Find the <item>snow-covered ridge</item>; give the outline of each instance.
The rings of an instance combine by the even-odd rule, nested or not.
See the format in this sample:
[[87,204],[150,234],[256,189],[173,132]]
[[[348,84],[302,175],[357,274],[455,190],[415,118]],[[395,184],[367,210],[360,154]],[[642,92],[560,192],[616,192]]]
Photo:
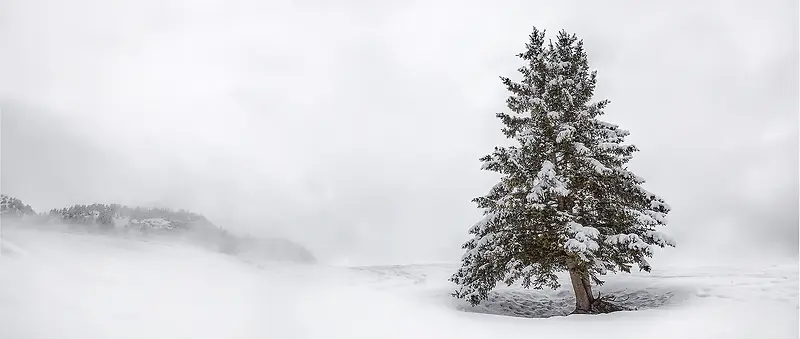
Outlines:
[[58,222],[72,225],[95,226],[102,229],[112,230],[112,229],[128,231],[132,230],[143,231],[160,231],[203,228],[210,229],[220,229],[200,214],[184,210],[174,210],[163,208],[151,208],[131,207],[115,204],[92,204],[90,205],[76,205],[60,209],[54,209],[42,216],[45,222]]
[[0,214],[6,220],[16,220],[25,219],[27,223],[44,224],[62,223],[69,225],[110,230],[132,229],[169,230],[178,229],[201,228],[220,229],[208,220],[203,215],[185,210],[174,210],[166,208],[152,208],[130,207],[118,204],[80,204],[58,209],[53,209],[44,213],[36,213],[30,205],[26,205],[18,198],[2,195],[0,199]]
[[21,200],[3,195],[2,216],[5,223],[11,226],[33,227],[50,230],[100,234],[154,240],[159,237],[169,241],[186,241],[214,251],[231,255],[254,262],[279,261],[310,263],[317,261],[312,253],[301,245],[290,240],[281,238],[260,238],[238,235],[216,225],[201,214],[181,209],[130,207],[118,204],[103,204],[75,205],[38,214],[28,205],[24,205]]

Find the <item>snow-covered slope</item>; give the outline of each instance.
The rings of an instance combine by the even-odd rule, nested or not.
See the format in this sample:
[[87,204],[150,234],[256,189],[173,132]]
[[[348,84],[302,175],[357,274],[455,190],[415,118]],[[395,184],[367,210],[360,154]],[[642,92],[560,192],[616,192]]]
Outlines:
[[587,338],[798,338],[798,273],[796,265],[753,268],[708,267],[672,268],[647,274],[611,277],[599,291],[625,294],[628,303],[643,310],[595,316],[558,316],[571,308],[570,296],[564,291],[529,291],[514,287],[500,289],[489,302],[475,309],[448,296],[453,288],[446,280],[455,267],[451,265],[421,265],[348,268],[274,263],[249,264],[233,257],[178,243],[4,228],[5,251],[0,262],[0,338],[372,338]]

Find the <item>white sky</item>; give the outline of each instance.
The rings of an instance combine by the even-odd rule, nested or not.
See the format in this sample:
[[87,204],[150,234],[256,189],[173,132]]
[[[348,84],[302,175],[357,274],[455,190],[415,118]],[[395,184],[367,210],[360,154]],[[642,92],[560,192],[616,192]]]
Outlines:
[[185,0],[9,0],[0,2],[0,102],[2,109],[2,190],[42,210],[79,203],[112,202],[134,205],[156,204],[199,211],[226,228],[260,234],[282,234],[305,244],[322,259],[342,263],[457,261],[469,227],[481,214],[469,200],[485,193],[496,177],[480,170],[478,159],[503,140],[494,113],[504,109],[505,91],[497,76],[516,76],[518,58],[533,24],[554,33],[563,28],[585,39],[591,65],[599,70],[598,97],[611,99],[607,119],[633,132],[630,140],[642,149],[631,168],[648,181],[647,188],[663,196],[673,207],[668,231],[681,246],[664,254],[671,259],[739,255],[740,259],[769,251],[797,256],[798,240],[798,7],[797,1],[603,1],[390,1],[327,1]]

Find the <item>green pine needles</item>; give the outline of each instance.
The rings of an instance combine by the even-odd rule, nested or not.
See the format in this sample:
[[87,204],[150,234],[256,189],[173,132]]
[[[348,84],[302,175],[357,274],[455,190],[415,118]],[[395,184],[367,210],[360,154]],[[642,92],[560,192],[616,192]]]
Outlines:
[[459,285],[454,295],[475,305],[486,299],[489,292],[500,282],[510,285],[519,281],[526,288],[559,288],[556,272],[569,271],[576,297],[576,313],[597,313],[599,299],[592,296],[590,280],[600,285],[599,276],[611,272],[629,272],[634,265],[649,272],[650,266],[646,259],[653,256],[652,246],[674,246],[674,242],[656,229],[667,224],[666,215],[671,209],[662,199],[642,187],[644,180],[628,170],[626,165],[638,149],[624,141],[629,132],[599,119],[609,100],[592,101],[598,74],[590,69],[582,40],[564,31],[558,33],[555,41],[545,41],[545,32],[534,28],[524,52],[517,55],[526,63],[518,70],[522,76],[519,82],[500,77],[510,93],[507,102],[508,113],[497,113],[504,126],[502,133],[517,142],[512,147],[496,147],[492,153],[482,158],[484,170],[500,173],[502,178],[486,195],[473,200],[484,212],[484,218],[468,230],[474,237],[463,245],[462,267],[449,279]]

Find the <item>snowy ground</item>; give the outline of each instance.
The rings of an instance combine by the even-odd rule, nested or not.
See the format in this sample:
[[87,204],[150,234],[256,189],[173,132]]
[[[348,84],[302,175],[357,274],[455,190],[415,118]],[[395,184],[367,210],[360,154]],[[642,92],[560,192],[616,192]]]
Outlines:
[[5,251],[0,260],[0,338],[18,339],[35,338],[256,338],[523,338],[798,338],[798,270],[796,264],[748,268],[716,267],[672,268],[647,273],[609,277],[599,292],[618,294],[637,311],[595,316],[561,316],[573,307],[568,291],[531,291],[513,287],[499,289],[489,301],[475,309],[448,296],[453,287],[445,280],[456,267],[452,265],[419,265],[346,268],[246,262],[185,244],[4,228]]

